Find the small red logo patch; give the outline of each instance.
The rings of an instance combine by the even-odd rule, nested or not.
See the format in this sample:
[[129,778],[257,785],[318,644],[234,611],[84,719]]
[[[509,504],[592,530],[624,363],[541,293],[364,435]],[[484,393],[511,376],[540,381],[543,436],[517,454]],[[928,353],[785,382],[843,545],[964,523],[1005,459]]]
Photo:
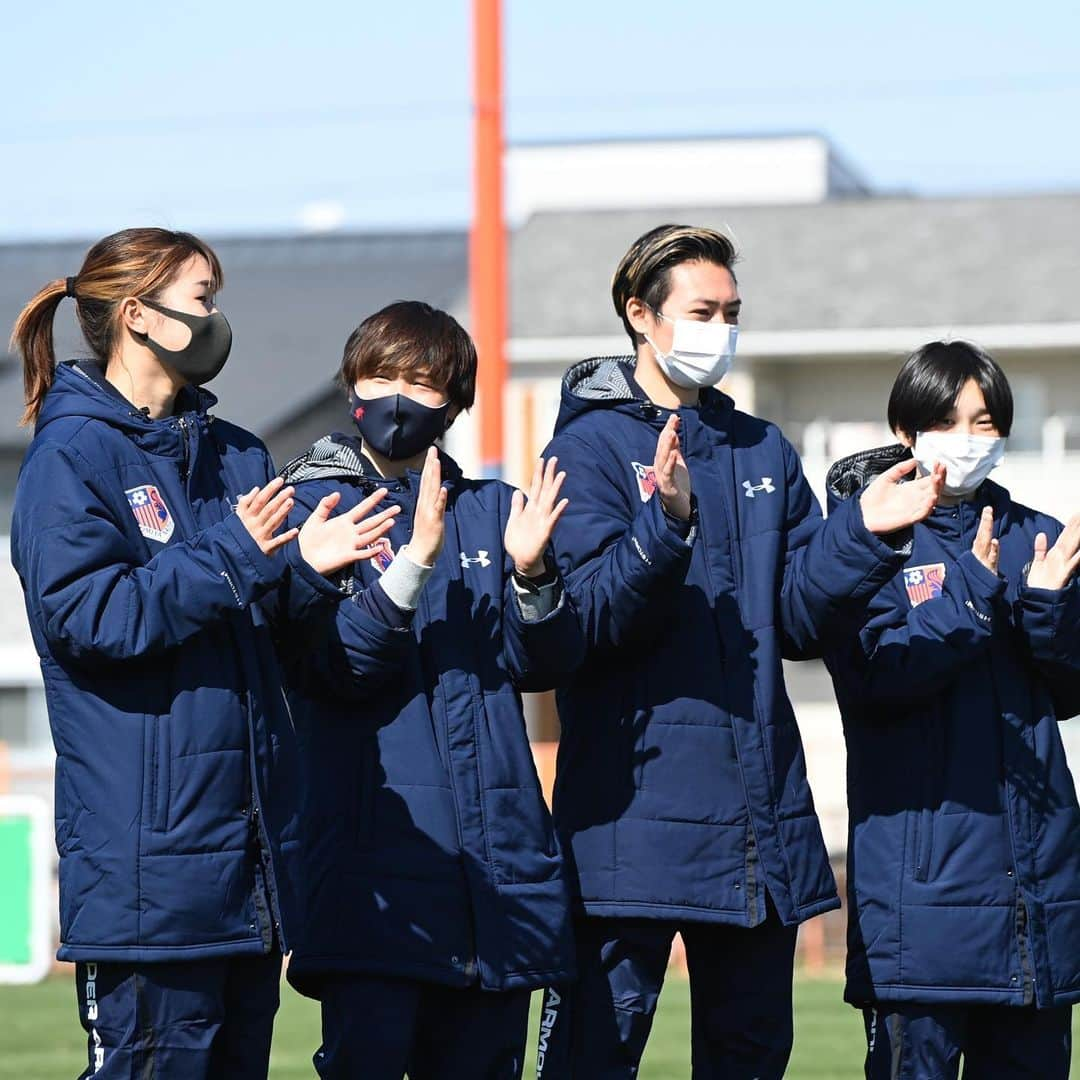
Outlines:
[[355,419],[359,421],[359,420],[363,419],[365,412],[364,406],[358,406],[354,411],[353,415]]
[[371,561],[372,565],[380,575],[386,571],[394,560],[395,554],[389,541],[386,537],[382,537],[375,543],[376,552]]
[[657,489],[657,484],[655,470],[651,465],[647,466],[633,460],[631,464],[635,473],[640,497],[643,502],[647,502]]

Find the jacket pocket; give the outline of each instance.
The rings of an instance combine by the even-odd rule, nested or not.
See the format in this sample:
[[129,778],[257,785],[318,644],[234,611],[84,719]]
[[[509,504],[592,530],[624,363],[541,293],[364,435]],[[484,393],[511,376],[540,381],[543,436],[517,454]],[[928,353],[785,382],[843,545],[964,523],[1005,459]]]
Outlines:
[[153,782],[151,808],[151,828],[155,831],[163,832],[168,830],[168,818],[171,775],[171,745],[169,716],[157,716],[153,721],[151,728],[153,735],[152,770]]
[[354,797],[355,815],[352,832],[354,841],[358,848],[365,850],[370,849],[374,844],[375,824],[377,739],[373,736],[360,739],[356,773]]
[[936,714],[923,720],[922,726],[924,761],[921,808],[915,813],[915,834],[913,880],[925,883],[929,878],[933,854],[936,808],[940,802],[943,768],[943,718]]
[[926,882],[929,876],[929,867],[933,852],[934,828],[935,813],[929,807],[925,807],[917,813],[915,823],[916,833],[914,867],[913,876],[915,881]]

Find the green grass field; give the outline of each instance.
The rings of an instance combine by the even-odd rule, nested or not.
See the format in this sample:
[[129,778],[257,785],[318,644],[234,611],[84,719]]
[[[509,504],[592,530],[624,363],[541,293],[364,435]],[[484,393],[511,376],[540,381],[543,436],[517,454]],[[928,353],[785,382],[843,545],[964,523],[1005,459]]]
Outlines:
[[[76,1020],[73,982],[68,978],[57,977],[30,988],[0,987],[0,1076],[6,1080],[53,1080],[76,1077],[86,1062],[85,1042]],[[859,1080],[864,1046],[860,1016],[841,1001],[841,983],[830,979],[799,979],[796,984],[796,1034],[794,1055],[787,1076],[793,1080]],[[642,1080],[684,1080],[689,1074],[689,1032],[688,983],[672,976],[666,984],[641,1072]],[[318,1042],[318,1006],[283,987],[282,1008],[277,1021],[271,1073],[272,1080],[308,1080],[315,1076],[310,1057]],[[533,1020],[529,1041],[530,1050],[535,1047],[538,996],[534,996]],[[524,1076],[532,1077],[534,1056],[530,1053]],[[1080,1065],[1080,1055],[1074,1055],[1074,1065]]]

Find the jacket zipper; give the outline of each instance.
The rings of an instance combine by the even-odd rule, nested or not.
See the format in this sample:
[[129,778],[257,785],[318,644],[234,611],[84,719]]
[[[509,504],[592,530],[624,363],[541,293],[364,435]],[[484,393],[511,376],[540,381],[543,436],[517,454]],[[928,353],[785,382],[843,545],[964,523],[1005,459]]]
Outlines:
[[[741,779],[747,816],[747,831],[745,851],[745,875],[746,893],[745,902],[749,927],[757,926],[761,920],[758,910],[759,863],[760,859],[750,795],[746,780],[738,733],[732,720],[729,706],[728,711],[736,757]],[[699,515],[698,526],[698,542],[702,545],[703,563],[711,595],[717,595],[708,554],[708,547],[703,520]],[[737,531],[728,511],[730,561],[736,593],[736,605],[740,584],[740,579],[735,555]],[[719,646],[719,662],[726,689],[728,680],[727,669],[726,645],[717,628],[717,639]],[[686,459],[687,455],[684,425],[680,424],[680,450]],[[757,722],[755,702],[755,721]],[[731,698],[725,693],[729,702]]]
[[1015,925],[1020,963],[1023,997],[1023,1005],[1028,1006],[1034,1002],[1034,971],[1028,941],[1029,914],[1023,897],[1018,890]]
[[[475,914],[475,900],[473,896],[465,860],[465,846],[461,828],[460,815],[457,808],[459,796],[451,747],[451,737],[448,711],[443,703],[441,725],[444,729],[447,751],[447,772],[455,807],[455,823],[457,830],[461,861],[462,880],[468,901],[469,915],[466,925],[467,943],[469,954],[465,959],[455,956],[451,956],[451,964],[460,967],[465,977],[471,982],[478,973],[478,954],[474,924]],[[420,593],[420,603],[426,625],[431,622],[430,604],[425,590]],[[432,699],[432,710],[436,709],[437,694],[433,690]],[[438,682],[437,671],[432,671],[436,683]]]
[[177,421],[182,443],[182,459],[180,467],[180,478],[185,485],[189,477],[190,459],[190,449],[188,443],[188,426],[185,418],[182,415]]

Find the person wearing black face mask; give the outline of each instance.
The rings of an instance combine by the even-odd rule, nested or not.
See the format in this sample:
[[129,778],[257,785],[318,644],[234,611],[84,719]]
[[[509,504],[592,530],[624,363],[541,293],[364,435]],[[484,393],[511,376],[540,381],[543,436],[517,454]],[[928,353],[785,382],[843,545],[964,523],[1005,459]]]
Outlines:
[[193,314],[167,307],[144,296],[141,303],[154,311],[187,327],[190,332],[190,341],[179,349],[169,348],[145,332],[142,339],[160,361],[171,366],[189,385],[202,386],[212,380],[223,368],[231,351],[232,337],[231,327],[223,314],[215,309],[209,313]]
[[364,321],[347,342],[340,376],[357,434],[329,434],[283,470],[283,478],[296,488],[296,523],[320,500],[336,497],[349,508],[382,484],[389,504],[402,509],[398,527],[375,558],[327,581],[326,588],[348,594],[367,620],[361,634],[339,617],[327,626],[329,654],[347,657],[351,674],[308,691],[307,660],[300,656],[289,672],[291,714],[301,738],[301,830],[293,881],[307,913],[288,968],[292,985],[322,1002],[323,1044],[313,1060],[322,1078],[427,1079],[509,1080],[522,1074],[530,991],[568,978],[572,953],[568,893],[560,852],[532,763],[518,691],[545,689],[564,679],[583,657],[583,635],[547,548],[552,528],[565,508],[556,459],[538,463],[527,497],[499,481],[466,479],[453,461],[433,446],[459,411],[473,404],[477,357],[472,341],[452,317],[417,301],[393,304]]
[[[295,528],[282,528],[294,502],[257,437],[207,413],[216,400],[199,386],[222,369],[232,334],[212,302],[222,271],[213,249],[188,233],[130,228],[93,245],[76,275],[48,283],[23,307],[12,337],[25,369],[25,422],[36,425],[16,489],[10,545],[41,664],[56,750],[56,830],[59,855],[60,959],[76,964],[77,1003],[88,1046],[87,1076],[259,1080],[266,1077],[282,960],[295,928],[295,908],[282,866],[282,851],[295,827],[292,726],[283,701],[275,644],[306,637],[297,622],[343,600],[311,583],[370,554],[393,523],[395,509],[363,519],[386,492],[374,491],[350,513],[330,518],[332,499]],[[51,341],[54,312],[71,299],[93,358],[57,364]]]

